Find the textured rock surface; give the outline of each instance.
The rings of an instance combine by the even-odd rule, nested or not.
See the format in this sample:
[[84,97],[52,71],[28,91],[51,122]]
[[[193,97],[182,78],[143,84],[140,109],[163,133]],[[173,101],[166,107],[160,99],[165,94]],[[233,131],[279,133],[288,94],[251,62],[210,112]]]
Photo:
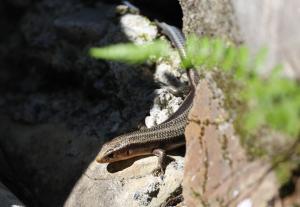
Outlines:
[[208,36],[212,36],[223,37],[236,42],[239,42],[239,37],[232,6],[230,0],[222,0],[224,1],[216,0],[205,1],[193,0],[180,0],[183,12],[183,30],[186,34],[193,33],[199,36],[205,35]]
[[0,182],[0,203],[2,207],[13,207],[11,206],[17,207],[21,207],[26,206],[20,202],[18,198],[13,194]]
[[256,0],[249,2],[238,0],[228,0],[224,1],[214,0],[210,1],[184,0],[180,0],[183,10],[183,15],[184,29],[185,33],[195,33],[200,36],[203,35],[211,35],[221,37],[225,37],[236,42],[245,42],[253,53],[264,47],[268,47],[268,57],[266,63],[261,68],[262,72],[267,72],[278,64],[283,64],[285,75],[294,78],[300,78],[299,57],[300,50],[295,46],[300,44],[298,24],[298,20],[300,15],[299,10],[300,5],[299,1],[295,0],[284,2],[280,0],[271,1],[265,0],[264,1]]
[[300,9],[300,2],[296,0],[287,1],[276,0],[272,1],[264,0],[254,0],[249,2],[238,0],[231,0],[234,10],[235,18],[239,27],[242,38],[253,52],[257,52],[261,47],[268,47],[268,56],[266,64],[260,68],[265,72],[269,71],[270,69],[278,64],[283,64],[285,75],[295,78],[300,78],[300,62],[299,58],[300,52],[300,30],[298,26],[298,20],[300,17],[299,7]]
[[154,79],[158,84],[163,86],[160,88],[155,90],[155,97],[153,102],[153,106],[151,107],[149,116],[146,116],[145,123],[148,128],[155,126],[163,122],[173,114],[180,106],[184,99],[185,92],[188,92],[184,88],[188,86],[187,77],[185,73],[181,68],[180,63],[180,58],[178,53],[174,51],[168,59],[164,59],[158,62],[156,68],[154,75]]
[[157,158],[152,156],[143,159],[124,161],[107,165],[107,164],[100,165],[96,162],[92,162],[74,187],[65,205],[69,207],[76,206],[97,206],[101,207],[110,206],[152,206],[159,206],[180,189],[183,175],[183,157],[173,157],[175,160],[168,165],[165,176],[157,177],[153,176],[151,172],[157,166]]
[[10,179],[10,185],[14,181],[15,190],[18,189],[17,192],[30,201],[31,206],[60,206],[68,195],[77,179],[85,169],[88,162],[93,159],[99,148],[96,136],[79,136],[63,124],[53,123],[40,124],[35,126],[12,121],[6,117],[1,117],[0,121],[1,123],[0,129],[1,137],[1,148],[6,160],[9,164],[10,170],[9,176],[1,167],[1,173]]
[[[26,184],[25,190],[30,192],[30,189],[35,189],[33,195],[35,205],[57,206],[66,199],[66,206],[121,206],[121,204],[125,204],[129,206],[158,206],[178,192],[182,181],[183,173],[183,157],[178,156],[172,157],[176,160],[171,162],[166,169],[166,174],[162,177],[154,177],[151,173],[153,169],[157,166],[157,157],[153,156],[134,160],[123,161],[115,164],[99,164],[94,161],[87,167],[84,165],[94,158],[99,149],[98,138],[95,136],[77,136],[74,132],[63,125],[51,123],[37,126],[30,126],[13,122],[1,116],[1,122],[0,133],[4,135],[1,145],[3,147],[5,158],[9,159],[12,170],[11,179]],[[0,156],[0,163],[2,167],[5,164]],[[21,163],[25,163],[21,169],[18,165]],[[22,173],[22,177],[18,176]],[[34,198],[38,195],[38,199]]]
[[[133,16],[122,22],[125,26],[119,23],[120,17],[114,13],[115,6],[96,1],[68,0],[64,1],[56,0],[27,1],[16,0],[12,1],[0,1],[0,25],[6,32],[0,34],[0,93],[0,167],[1,179],[12,186],[12,190],[31,206],[118,206],[158,206],[170,197],[179,193],[183,170],[183,158],[179,156],[174,157],[175,161],[170,163],[164,177],[153,177],[150,172],[156,167],[157,157],[150,157],[133,160],[111,165],[96,165],[94,158],[103,143],[109,138],[135,128],[149,111],[154,97],[153,90],[162,84],[172,85],[168,78],[168,74],[183,83],[181,74],[173,70],[175,64],[167,65],[161,63],[153,79],[153,70],[146,65],[139,71],[133,66],[90,59],[87,55],[88,49],[93,46],[129,41],[122,30]],[[186,184],[195,186],[196,191],[203,194],[202,202],[209,197],[222,197],[227,190],[230,194],[223,201],[233,196],[237,199],[231,202],[240,206],[257,204],[255,193],[248,197],[243,195],[244,189],[251,190],[251,186],[242,186],[238,184],[248,184],[248,179],[258,180],[266,168],[259,163],[247,164],[247,172],[243,171],[232,179],[224,180],[224,176],[233,171],[239,166],[244,169],[244,154],[239,148],[236,137],[231,135],[231,125],[222,122],[226,114],[221,109],[211,108],[213,114],[218,114],[218,109],[223,117],[210,116],[217,122],[221,135],[215,130],[216,124],[205,126],[204,136],[208,144],[193,155],[188,153],[189,158],[187,179]],[[221,36],[238,41],[233,12],[235,8],[244,27],[247,23],[248,11],[239,10],[239,4],[233,0],[233,6],[227,1],[182,1],[186,33],[194,31],[199,35],[205,34]],[[166,117],[179,106],[180,100],[169,95],[163,96],[166,91],[162,90],[161,97],[154,105],[153,112],[158,105],[160,112],[153,115],[152,125],[160,122],[162,117]],[[274,9],[283,13],[286,18],[299,13],[289,12],[290,6],[276,1],[269,13],[265,14],[258,1],[252,1],[257,5],[256,9],[268,20],[279,19],[269,15]],[[280,26],[273,24],[268,35],[282,26],[288,34],[294,34],[297,41],[297,31],[290,32],[293,28],[281,21]],[[297,61],[290,50],[284,50],[288,56],[288,65],[294,65]],[[147,21],[141,20],[147,23],[151,39],[156,36],[156,28]],[[264,188],[266,197],[274,192],[269,190],[268,183],[263,182],[258,190]],[[210,160],[215,162],[211,165],[203,155],[199,162],[198,153],[206,150]],[[136,28],[137,33],[131,37],[133,41],[143,35],[144,29]],[[157,4],[150,0],[146,0],[148,4],[154,12]],[[186,202],[194,202],[188,187]],[[251,31],[241,29],[244,35],[256,30],[251,23]],[[162,5],[169,5],[174,0],[158,1]],[[199,141],[194,139],[195,143],[188,145],[199,149]],[[174,100],[176,101],[170,110],[167,105]],[[211,133],[216,139],[207,138],[207,132]],[[257,24],[264,24],[268,21],[255,20]],[[210,191],[210,186],[218,186],[214,192]],[[165,9],[162,14],[170,13],[172,9]],[[272,178],[272,174],[267,174],[265,181]],[[199,177],[192,177],[195,172],[200,172]],[[210,152],[211,145],[219,147]],[[257,40],[245,39],[251,44]],[[261,171],[253,172],[256,166]],[[261,43],[252,45],[256,48]],[[199,182],[204,185],[199,189]],[[207,89],[208,97],[211,90]],[[158,17],[155,11],[153,17]],[[203,8],[199,13],[198,7]],[[285,42],[280,39],[282,46]],[[220,181],[225,185],[219,186]],[[226,161],[220,163],[221,158]],[[271,40],[277,39],[272,36]]]
[[[8,34],[0,34],[0,81],[0,174],[3,181],[27,206],[62,206],[69,196],[68,204],[74,202],[78,205],[84,205],[89,201],[90,206],[109,203],[120,206],[116,201],[143,206],[158,206],[173,193],[178,191],[183,171],[182,157],[176,157],[176,162],[170,164],[165,179],[154,178],[150,173],[157,161],[155,157],[141,159],[142,163],[135,164],[114,180],[113,177],[119,173],[109,173],[103,169],[98,171],[99,167],[93,161],[104,142],[115,136],[138,128],[149,111],[155,95],[154,90],[159,87],[161,78],[165,77],[164,71],[154,78],[152,65],[130,66],[124,64],[91,59],[88,55],[88,49],[93,46],[101,46],[119,42],[126,42],[130,39],[139,41],[144,40],[145,32],[150,31],[148,41],[157,36],[157,27],[145,18],[137,15],[126,15],[125,19],[115,13],[115,6],[98,2],[89,2],[77,0],[58,1],[54,0],[34,1],[17,16],[15,22],[5,22],[9,12],[0,5],[1,16],[0,25],[7,29]],[[82,190],[86,186],[90,187],[83,193],[87,200],[81,199],[76,189]],[[85,178],[84,172],[101,179],[96,181]],[[137,178],[131,180],[128,173],[135,171]],[[120,197],[120,191],[128,192],[127,197]],[[138,179],[139,168],[143,168],[141,180]],[[119,184],[126,180],[125,190]],[[125,37],[132,26],[130,37]],[[115,196],[116,200],[110,201],[111,195]],[[163,102],[164,108],[169,103]],[[98,169],[91,173],[91,168]],[[95,196],[90,201],[88,196]],[[111,186],[115,191],[108,190]]]
[[[226,202],[233,206],[265,206],[274,204],[274,206],[289,206],[293,202],[299,202],[294,198],[299,196],[296,189],[292,199],[284,199],[282,203],[276,201],[276,180],[269,164],[263,161],[247,162],[245,153],[239,144],[238,137],[234,136],[232,126],[222,107],[222,98],[208,98],[211,93],[215,97],[216,88],[210,86],[213,82],[207,79],[207,83],[202,84],[201,89],[206,90],[207,94],[201,93],[206,103],[199,104],[199,108],[195,109],[196,115],[189,125],[186,132],[188,141],[184,184],[183,189],[187,205],[194,206],[205,206],[209,204],[213,206],[226,206]],[[237,43],[245,42],[254,54],[262,47],[268,46],[269,52],[267,62],[261,68],[262,73],[266,73],[277,64],[282,63],[285,75],[295,78],[299,78],[298,54],[300,48],[296,46],[299,39],[297,21],[299,3],[295,1],[284,2],[280,1],[254,1],[248,2],[236,0],[224,1],[211,1],[181,0],[184,15],[183,22],[185,33],[195,33],[199,36],[209,35],[227,38]],[[205,115],[214,123],[206,126]],[[295,180],[295,190],[297,185]]]
[[134,42],[138,44],[141,44],[152,41],[156,38],[158,31],[157,32],[157,27],[151,23],[151,21],[144,17],[140,15],[134,14],[126,14],[120,18],[120,23],[123,30],[123,31],[130,41]]
[[197,88],[197,93],[194,101],[194,105],[189,115],[189,122],[186,128],[186,157],[183,187],[183,192],[186,205],[190,207],[199,206],[266,206],[276,198],[278,188],[274,174],[268,164],[262,161],[258,161],[248,162],[245,152],[239,143],[239,138],[235,136],[232,124],[228,120],[226,113],[222,107],[223,106],[221,94],[216,93],[217,89],[213,81],[208,77],[201,81]]

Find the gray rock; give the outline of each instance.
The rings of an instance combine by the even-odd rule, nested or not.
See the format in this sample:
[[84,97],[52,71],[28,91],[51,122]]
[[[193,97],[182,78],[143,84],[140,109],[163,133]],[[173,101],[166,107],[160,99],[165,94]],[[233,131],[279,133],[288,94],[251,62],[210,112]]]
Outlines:
[[180,0],[181,5],[183,13],[183,31],[187,34],[193,33],[199,36],[209,36],[222,37],[231,40],[235,42],[240,42],[240,38],[238,34],[238,28],[235,19],[233,7],[230,0],[226,0],[222,1],[218,0],[203,1],[193,0]]
[[165,89],[160,89],[156,90],[156,96],[154,100],[154,104],[150,110],[150,115],[146,117],[145,121],[146,127],[150,128],[159,124],[163,122],[169,118],[173,113],[177,111],[183,101],[183,97],[177,97],[175,96],[169,91]]
[[175,51],[167,58],[159,61],[156,66],[156,70],[154,74],[154,81],[161,85],[160,89],[155,90],[155,96],[153,105],[150,111],[150,115],[145,118],[145,123],[148,128],[155,126],[163,122],[169,118],[180,106],[184,99],[186,93],[182,92],[185,86],[187,86],[187,77],[184,70],[182,70],[180,65],[181,61],[178,53]]
[[193,106],[189,115],[190,122],[188,124],[185,131],[186,141],[186,152],[184,172],[183,191],[186,206],[236,206],[240,207],[261,206],[266,206],[278,196],[277,192],[278,186],[275,174],[272,170],[271,164],[264,160],[249,161],[246,152],[241,145],[239,141],[239,137],[234,132],[233,124],[227,119],[228,113],[224,110],[222,100],[214,97],[214,91],[216,91],[216,86],[214,82],[207,77],[198,84]]
[[[114,136],[135,128],[149,110],[154,91],[153,73],[148,65],[144,65],[142,70],[135,70],[139,67],[128,66],[124,64],[107,62],[91,59],[87,55],[88,49],[93,46],[123,42],[129,39],[123,34],[117,17],[111,11],[114,7],[102,7],[104,11],[100,14],[96,14],[101,8],[102,2],[98,4],[97,9],[87,9],[83,1],[72,0],[64,1],[43,0],[35,3],[35,9],[28,10],[20,20],[20,28],[16,29],[24,39],[21,45],[18,41],[15,47],[21,51],[22,56],[15,55],[13,59],[19,67],[24,63],[24,68],[17,68],[16,72],[22,70],[27,78],[24,82],[22,76],[11,81],[22,79],[21,84],[17,82],[9,83],[17,87],[15,91],[8,91],[1,97],[0,120],[0,145],[5,151],[5,164],[9,162],[14,180],[27,190],[28,194],[22,192],[24,197],[34,206],[122,206],[126,204],[130,206],[139,206],[143,203],[149,206],[158,206],[171,196],[174,191],[180,187],[183,170],[183,157],[174,157],[175,161],[168,165],[165,176],[161,178],[154,177],[151,173],[157,164],[157,157],[138,158],[130,167],[131,159],[117,165],[101,165],[93,161],[103,143]],[[142,28],[135,29],[137,38],[145,25],[151,32],[150,39],[156,36],[157,28],[143,17]],[[0,171],[7,177],[9,171],[3,167]],[[104,14],[110,12],[114,21]],[[20,90],[25,85],[28,89]],[[115,170],[116,166],[123,169]],[[132,24],[138,27],[142,24]]]
[[49,102],[47,103],[46,97],[38,94],[36,96],[32,96],[28,97],[28,100],[21,106],[19,110],[18,110],[13,114],[15,114],[14,119],[16,120],[23,121],[27,123],[39,123],[44,121],[48,119],[51,115],[51,114],[48,109],[47,111],[47,106]]
[[160,189],[159,188],[160,182],[159,181],[151,183],[148,186],[140,191],[135,192],[134,195],[134,199],[139,201],[139,205],[144,206],[148,206],[150,203],[153,197],[156,197],[159,192]]
[[117,163],[108,164],[99,164],[95,162],[92,162],[74,188],[65,204],[66,207],[76,206],[79,205],[95,207],[116,206],[123,206],[142,207],[140,206],[158,207],[168,199],[181,185],[183,169],[179,169],[174,166],[183,166],[183,158],[178,156],[174,157],[175,161],[173,161],[168,165],[164,176],[160,177],[156,177],[152,175],[152,170],[157,166],[157,157],[152,156],[147,158],[137,159],[134,162],[130,161],[125,161]]
[[296,0],[286,1],[288,2],[277,0],[271,2],[266,0],[261,1],[259,0],[255,0],[247,3],[239,0],[231,0],[238,25],[239,26],[242,38],[254,54],[260,49],[267,46],[268,51],[268,55],[265,63],[259,68],[265,74],[278,64],[282,64],[284,69],[284,74],[289,77],[294,78],[300,78],[300,62],[299,58],[300,50],[300,32],[298,19],[300,18],[299,8],[300,6],[300,2]]
[[86,42],[98,40],[105,35],[109,23],[107,18],[111,18],[114,14],[113,7],[103,5],[103,8],[99,9],[89,9],[85,8],[78,12],[65,16],[58,18],[53,22],[55,26],[61,34],[72,40],[76,41],[86,41]]
[[25,205],[11,192],[10,192],[8,188],[6,188],[0,181],[0,201],[1,207],[25,207]]
[[151,23],[151,21],[147,19],[147,18],[140,15],[134,14],[126,14],[120,18],[120,23],[123,30],[125,34],[128,38],[129,40],[138,44],[144,44],[144,43],[152,41],[157,35],[157,27]]

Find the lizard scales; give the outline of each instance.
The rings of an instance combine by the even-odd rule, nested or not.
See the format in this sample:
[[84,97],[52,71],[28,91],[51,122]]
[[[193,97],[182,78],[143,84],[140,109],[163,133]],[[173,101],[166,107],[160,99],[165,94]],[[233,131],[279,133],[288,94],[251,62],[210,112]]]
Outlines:
[[[159,157],[159,169],[163,170],[162,162],[165,157],[165,150],[170,150],[176,148],[185,144],[184,136],[184,132],[187,122],[188,111],[190,111],[195,93],[195,89],[199,79],[199,77],[196,71],[192,69],[187,69],[187,74],[191,88],[189,93],[180,107],[171,117],[161,124],[151,128],[147,128],[121,135],[104,144],[96,159],[100,163],[108,163],[123,160],[142,155],[154,154]],[[186,57],[184,47],[184,38],[181,32],[177,28],[164,23],[156,22],[159,27],[161,28],[163,33],[168,36],[179,52],[182,60]]]

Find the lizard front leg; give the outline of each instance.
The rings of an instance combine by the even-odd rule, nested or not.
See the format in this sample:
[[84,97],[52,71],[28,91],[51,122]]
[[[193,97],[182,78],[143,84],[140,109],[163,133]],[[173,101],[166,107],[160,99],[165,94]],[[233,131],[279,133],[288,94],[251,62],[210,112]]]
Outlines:
[[165,171],[166,164],[165,160],[166,161],[167,156],[165,150],[158,148],[159,149],[154,149],[152,152],[152,154],[158,157],[158,164],[157,168],[155,168],[152,172],[154,176],[156,176],[163,175]]

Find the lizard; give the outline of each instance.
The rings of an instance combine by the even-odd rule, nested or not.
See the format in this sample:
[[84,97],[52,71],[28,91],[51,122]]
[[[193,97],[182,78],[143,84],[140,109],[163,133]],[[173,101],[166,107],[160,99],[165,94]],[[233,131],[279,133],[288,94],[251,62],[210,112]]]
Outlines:
[[[124,134],[119,136],[104,144],[96,158],[97,163],[110,163],[128,159],[139,156],[148,155],[154,155],[158,156],[158,167],[153,172],[157,171],[163,174],[164,172],[164,162],[166,158],[166,151],[185,145],[184,132],[187,122],[188,114],[192,106],[194,96],[199,79],[197,71],[192,68],[188,68],[186,71],[190,86],[190,91],[177,111],[172,115],[167,120],[160,124],[151,128],[146,128]],[[177,49],[182,60],[186,59],[186,53],[184,45],[186,40],[180,30],[175,27],[162,22],[155,21],[156,23],[163,33],[170,39],[172,43]]]

